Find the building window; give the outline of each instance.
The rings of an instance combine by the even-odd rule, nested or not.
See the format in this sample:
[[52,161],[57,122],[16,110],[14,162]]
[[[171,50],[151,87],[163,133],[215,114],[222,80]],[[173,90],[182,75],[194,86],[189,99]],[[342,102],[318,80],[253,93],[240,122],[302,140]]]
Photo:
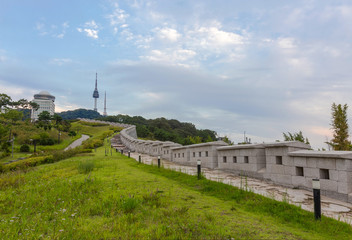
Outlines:
[[178,153],[178,157],[180,158],[180,153]]
[[166,151],[164,149],[164,154],[166,154]]
[[176,152],[174,155],[175,159],[176,157]]
[[304,176],[304,172],[303,167],[296,167],[296,176]]
[[235,156],[233,156],[233,163],[237,163],[237,157]]
[[282,165],[282,156],[276,156],[276,164],[278,165]]
[[169,150],[167,150],[167,154],[169,154]]
[[184,158],[184,153],[182,153],[182,157]]
[[201,152],[199,152],[199,157],[201,157]]
[[206,157],[208,157],[208,151],[206,151],[205,154]]
[[227,157],[225,156],[223,156],[223,163],[226,163],[227,161]]
[[195,157],[195,152],[193,152],[193,157]]
[[244,163],[249,163],[249,157],[248,156],[244,156]]
[[329,174],[329,169],[320,169],[320,179],[330,179]]

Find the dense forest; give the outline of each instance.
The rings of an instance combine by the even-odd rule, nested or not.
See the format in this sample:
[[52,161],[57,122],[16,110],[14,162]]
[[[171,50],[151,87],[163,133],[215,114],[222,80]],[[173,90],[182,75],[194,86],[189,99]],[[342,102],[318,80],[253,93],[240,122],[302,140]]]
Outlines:
[[164,118],[150,119],[146,119],[140,116],[117,115],[115,116],[111,116],[103,117],[99,118],[99,120],[129,124],[135,125],[137,130],[138,137],[150,139],[154,140],[167,141],[171,141],[185,145],[206,142],[215,141],[217,133],[214,131],[207,129],[200,130],[196,128],[194,124],[190,123],[183,122],[173,119],[169,120]]
[[100,118],[101,116],[99,113],[93,110],[81,109],[77,109],[75,110],[62,112],[57,114],[59,115],[65,120],[71,120],[79,118],[83,118],[92,119]]

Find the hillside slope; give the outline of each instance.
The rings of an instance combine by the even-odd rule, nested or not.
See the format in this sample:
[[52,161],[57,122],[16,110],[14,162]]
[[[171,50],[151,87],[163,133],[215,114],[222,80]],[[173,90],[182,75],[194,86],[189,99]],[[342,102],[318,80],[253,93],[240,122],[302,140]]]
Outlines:
[[240,191],[233,187],[203,179],[199,180],[192,176],[142,164],[112,151],[106,157],[106,148],[102,147],[92,154],[79,156],[52,164],[39,166],[27,172],[13,172],[0,175],[0,235],[2,239],[41,239],[195,239],[348,239],[352,233],[352,229],[349,225],[323,217],[322,222],[314,222],[312,213],[305,212],[296,207],[258,197],[252,193]]

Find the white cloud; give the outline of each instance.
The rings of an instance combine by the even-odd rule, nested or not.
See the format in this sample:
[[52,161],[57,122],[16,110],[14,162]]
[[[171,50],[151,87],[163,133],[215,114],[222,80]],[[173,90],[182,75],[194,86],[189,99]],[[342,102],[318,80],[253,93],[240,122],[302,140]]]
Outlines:
[[126,19],[130,16],[122,9],[120,9],[118,3],[114,3],[113,6],[113,12],[106,17],[109,19],[111,27],[112,26],[116,26],[121,24],[123,25],[126,21]]
[[51,62],[49,63],[54,64],[60,66],[64,65],[65,64],[72,63],[72,60],[68,58],[55,58],[49,61]]
[[40,36],[43,36],[48,34],[48,33],[45,29],[45,24],[41,22],[37,22],[35,28],[39,33]]
[[99,33],[98,26],[94,20],[90,21],[89,21],[84,24],[84,28],[77,28],[78,33],[79,32],[83,32],[86,33],[87,36],[94,39],[98,39],[99,38],[98,33]]
[[174,42],[178,40],[181,36],[181,34],[177,32],[177,30],[170,28],[165,27],[163,28],[156,28],[155,31],[156,31],[159,38],[164,40],[164,39],[169,41]]
[[244,37],[238,34],[232,32],[228,32],[221,30],[216,27],[200,27],[196,32],[201,41],[200,44],[205,47],[227,47],[231,45],[240,45],[244,44]]
[[189,61],[193,61],[191,60],[196,56],[196,52],[192,50],[186,49],[175,49],[169,48],[171,49],[157,50],[155,49],[150,51],[148,55],[140,58],[145,59],[149,61],[158,62],[165,64],[178,65],[180,65],[188,67],[189,65]]
[[295,42],[294,44],[295,40],[292,38],[279,38],[277,41],[279,47],[285,49],[292,49],[296,47]]
[[97,29],[98,27],[98,26],[94,20],[90,21],[89,21],[84,24],[84,25],[86,28],[90,28]]
[[69,25],[67,21],[61,24],[61,32],[58,33],[58,31],[59,27],[57,25],[53,24],[48,27],[48,30],[44,22],[37,22],[35,28],[39,33],[40,37],[41,36],[49,35],[53,37],[62,39],[65,36],[66,32],[66,31],[69,27]]
[[84,29],[85,33],[86,31],[87,36],[95,39],[98,39],[98,30],[90,29]]

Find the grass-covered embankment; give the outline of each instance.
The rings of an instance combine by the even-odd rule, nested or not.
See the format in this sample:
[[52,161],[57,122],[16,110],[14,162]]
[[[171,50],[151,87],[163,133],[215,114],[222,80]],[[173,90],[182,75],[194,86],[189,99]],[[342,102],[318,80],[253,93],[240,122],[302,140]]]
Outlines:
[[0,236],[4,239],[126,239],[274,239],[349,239],[352,234],[352,229],[349,225],[323,217],[321,222],[315,222],[312,214],[290,205],[245,192],[224,184],[203,179],[198,181],[195,177],[138,163],[113,151],[113,156],[105,156],[104,148],[99,148],[96,153],[72,158],[48,165],[42,165],[23,172],[10,172],[0,176]]

